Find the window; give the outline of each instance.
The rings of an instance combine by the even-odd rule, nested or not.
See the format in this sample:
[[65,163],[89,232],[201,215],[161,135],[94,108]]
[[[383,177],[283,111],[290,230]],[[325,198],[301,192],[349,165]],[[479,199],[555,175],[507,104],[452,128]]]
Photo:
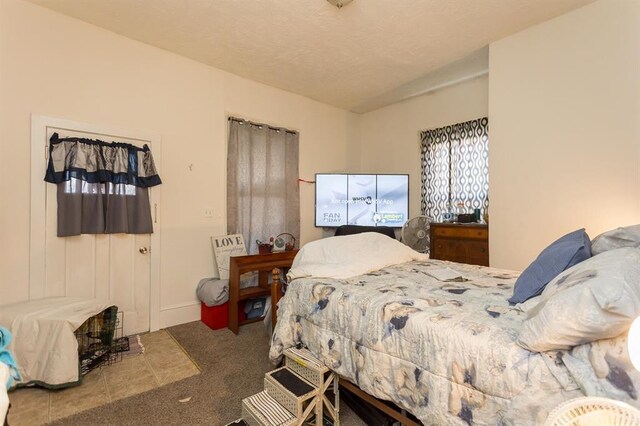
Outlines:
[[422,187],[421,192],[421,210],[423,214],[441,222],[443,213],[450,211],[461,203],[466,211],[470,212],[477,208],[486,211],[489,202],[488,195],[488,119],[484,117],[479,119],[421,132]]
[[299,136],[297,132],[230,117],[227,168],[227,233],[232,234],[243,234],[248,253],[258,253],[258,246],[256,240],[267,241],[272,237],[285,232],[292,234],[298,241],[300,232],[300,216],[298,178],[298,142]]

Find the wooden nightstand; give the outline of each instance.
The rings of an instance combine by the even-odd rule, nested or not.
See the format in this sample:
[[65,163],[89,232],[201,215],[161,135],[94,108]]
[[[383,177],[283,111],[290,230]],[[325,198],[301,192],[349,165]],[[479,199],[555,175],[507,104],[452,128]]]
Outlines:
[[430,228],[430,258],[434,259],[445,260],[461,263],[473,264],[485,266],[489,266],[488,225],[482,224],[431,223]]
[[[271,288],[268,282],[269,275],[274,268],[290,268],[294,258],[299,250],[283,251],[285,252],[230,257],[229,282],[229,307],[228,328],[236,334],[238,333],[240,325],[251,323],[262,319],[246,320],[242,322],[238,322],[238,313],[239,303],[244,300],[271,295]],[[240,289],[240,275],[253,271],[259,271],[259,286]],[[272,315],[275,315],[276,310],[272,308]]]

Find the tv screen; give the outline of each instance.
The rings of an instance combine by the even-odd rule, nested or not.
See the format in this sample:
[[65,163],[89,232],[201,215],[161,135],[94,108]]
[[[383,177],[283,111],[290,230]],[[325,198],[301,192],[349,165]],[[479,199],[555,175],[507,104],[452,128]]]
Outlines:
[[408,219],[409,179],[408,174],[316,174],[316,200],[315,227],[337,227],[343,225],[380,226],[402,227]]

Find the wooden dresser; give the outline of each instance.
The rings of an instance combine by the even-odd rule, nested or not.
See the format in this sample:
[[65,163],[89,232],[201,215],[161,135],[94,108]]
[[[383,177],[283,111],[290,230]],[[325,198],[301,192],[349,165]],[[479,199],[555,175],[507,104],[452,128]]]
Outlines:
[[433,259],[446,260],[461,263],[489,266],[488,225],[484,224],[431,223],[430,228],[430,257]]

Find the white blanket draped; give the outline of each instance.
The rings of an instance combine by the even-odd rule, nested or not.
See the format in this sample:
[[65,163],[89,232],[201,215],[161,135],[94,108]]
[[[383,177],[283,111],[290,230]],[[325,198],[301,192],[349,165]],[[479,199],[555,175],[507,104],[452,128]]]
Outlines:
[[53,387],[76,382],[80,379],[78,356],[78,344],[74,333],[86,320],[110,307],[114,304],[105,300],[56,297],[35,300],[0,306],[0,325],[9,329],[14,337],[8,349],[14,353],[22,379],[21,384],[36,382]]
[[403,263],[415,260],[428,260],[428,255],[417,252],[404,244],[380,233],[369,232],[359,234],[325,238],[305,244],[296,256],[290,270],[287,275],[290,280],[306,277],[344,279],[374,271],[391,265]]

